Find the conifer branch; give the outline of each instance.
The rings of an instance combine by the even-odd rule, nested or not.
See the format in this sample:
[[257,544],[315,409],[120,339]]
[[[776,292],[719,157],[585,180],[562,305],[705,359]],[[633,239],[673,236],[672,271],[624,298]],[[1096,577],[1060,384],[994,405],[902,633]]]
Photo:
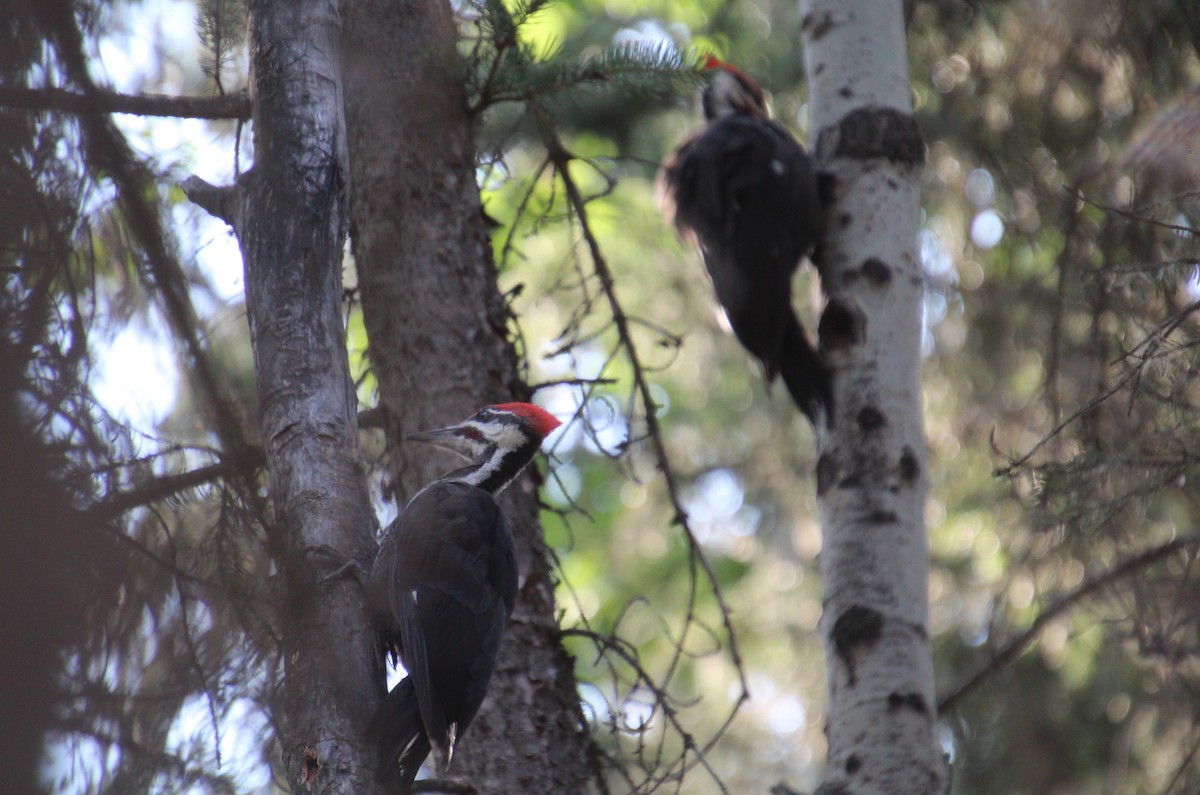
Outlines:
[[945,714],[992,675],[1009,664],[1023,651],[1034,642],[1047,623],[1097,591],[1183,550],[1192,549],[1200,545],[1200,538],[1190,537],[1177,539],[1149,549],[1086,581],[1071,592],[1061,596],[1041,612],[1027,628],[1012,638],[973,674],[950,691],[938,704],[938,714]]
[[251,116],[251,102],[247,92],[215,97],[199,97],[152,94],[131,95],[97,89],[85,93],[53,87],[39,88],[0,85],[0,106],[35,111],[56,111],[81,115],[119,113],[150,117],[170,117],[212,120],[248,120]]
[[222,69],[233,62],[233,50],[237,43],[245,41],[248,12],[246,0],[201,0],[197,24],[198,32],[206,52],[201,62],[202,69],[214,82],[219,94],[224,95],[225,91],[222,79]]
[[514,34],[510,37],[497,38],[493,43],[495,50],[477,97],[471,104],[472,114],[502,102],[530,102],[556,98],[571,100],[573,91],[584,87],[595,88],[599,87],[626,95],[663,95],[675,92],[681,79],[692,83],[699,79],[699,56],[691,52],[681,52],[670,42],[638,42],[611,47],[596,56],[582,60],[561,58],[537,59],[533,53],[520,47]]

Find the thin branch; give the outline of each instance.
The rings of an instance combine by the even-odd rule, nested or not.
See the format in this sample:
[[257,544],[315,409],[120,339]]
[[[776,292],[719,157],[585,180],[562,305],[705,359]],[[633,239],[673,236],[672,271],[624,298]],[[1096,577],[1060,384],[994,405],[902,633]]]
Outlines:
[[618,383],[617,379],[611,378],[566,378],[560,379],[545,381],[529,385],[530,390],[535,392],[539,390],[562,385],[577,386],[611,385]]
[[1061,418],[1062,410],[1058,385],[1062,352],[1062,328],[1066,304],[1066,292],[1068,281],[1068,270],[1073,262],[1075,231],[1079,222],[1081,213],[1075,211],[1073,206],[1068,207],[1064,205],[1066,217],[1064,237],[1065,242],[1057,257],[1053,272],[1057,277],[1057,299],[1054,303],[1050,328],[1045,383],[1051,419],[1057,420]]
[[[694,753],[701,764],[718,784],[723,792],[727,791],[716,772],[707,761],[706,754],[715,742],[715,738],[702,746],[697,741],[692,734],[688,732],[677,712],[671,705],[671,701],[664,686],[658,685],[642,665],[635,650],[628,643],[617,637],[599,633],[589,629],[571,628],[562,631],[563,637],[582,637],[593,643],[598,649],[615,654],[633,669],[638,682],[653,693],[656,705],[661,707],[664,717],[683,741],[685,750]],[[678,775],[682,776],[690,765],[684,764]],[[671,773],[662,776],[660,783],[669,780]]]
[[[1136,378],[1137,369],[1131,369],[1116,383],[1106,389],[1083,406],[1061,421],[1030,449],[1023,455],[1016,459],[1009,458],[1009,462],[1006,466],[993,469],[993,476],[1000,477],[1012,477],[1015,472],[1029,462],[1037,452],[1058,436],[1068,426],[1107,400]],[[996,445],[993,437],[992,445],[995,450]]]
[[1021,652],[1035,641],[1042,628],[1049,622],[1095,592],[1166,558],[1179,551],[1197,547],[1200,543],[1200,537],[1190,537],[1175,540],[1147,550],[1086,581],[1074,590],[1060,597],[1040,613],[1026,629],[1011,639],[971,676],[939,701],[938,714],[943,714],[956,706],[964,697],[972,692],[988,678],[1013,661]]
[[[268,544],[272,535],[265,504],[257,490],[257,472],[249,463],[247,436],[201,341],[198,329],[199,323],[187,289],[188,281],[168,241],[158,209],[148,197],[157,196],[144,167],[134,156],[126,140],[109,118],[97,115],[82,116],[86,144],[85,155],[91,167],[107,174],[116,188],[131,231],[143,251],[169,325],[186,353],[188,367],[213,418],[216,434],[232,459],[241,464],[239,490],[268,532]],[[73,5],[65,0],[43,0],[35,5],[50,40],[54,42],[68,78],[90,96],[98,93],[87,67],[82,36],[75,19]]]
[[1078,188],[1070,187],[1065,190],[1078,201],[1090,205],[1107,213],[1111,213],[1130,220],[1151,225],[1166,230],[1181,234],[1196,235],[1200,230],[1194,227],[1167,223],[1140,215],[1136,212],[1115,207],[1087,198]]
[[189,200],[211,215],[224,221],[239,230],[241,225],[242,191],[235,186],[215,186],[197,176],[193,175],[186,178],[180,186]]
[[105,523],[132,509],[149,505],[184,491],[212,483],[237,473],[245,467],[259,468],[265,464],[265,456],[260,448],[247,448],[246,452],[251,458],[244,462],[225,459],[213,464],[180,474],[159,476],[150,482],[130,491],[120,492],[115,496],[91,507],[85,514],[86,522]]
[[1150,353],[1145,354],[1140,358],[1147,359],[1152,358],[1156,349],[1187,320],[1189,316],[1200,309],[1200,300],[1191,302],[1165,318],[1148,331],[1144,338],[1119,358],[1126,358],[1134,355],[1143,347],[1150,349]]
[[1192,743],[1188,752],[1184,758],[1179,764],[1169,784],[1163,791],[1164,795],[1170,795],[1175,789],[1176,785],[1183,780],[1187,772],[1191,767],[1192,763],[1200,749],[1200,735],[1197,735],[1196,741]]
[[[1131,383],[1135,394],[1140,383],[1142,366],[1154,356],[1161,345],[1188,317],[1200,309],[1200,300],[1192,302],[1161,321],[1136,344],[1115,360],[1114,364],[1134,355],[1145,346],[1149,351],[1139,356],[1140,362],[1126,371],[1118,381],[1093,398],[1083,406],[1061,421],[1021,457],[1014,459],[1010,457],[1007,465],[993,470],[993,476],[1009,477],[1031,460],[1035,454],[1055,438],[1070,425],[1110,398]],[[1132,396],[1129,411],[1132,411]]]
[[1128,414],[1132,414],[1134,403],[1141,381],[1143,369],[1141,365],[1156,357],[1160,348],[1164,346],[1167,340],[1185,321],[1193,313],[1200,308],[1200,301],[1195,301],[1181,309],[1174,315],[1163,320],[1150,331],[1144,339],[1121,358],[1133,357],[1144,345],[1147,351],[1140,355],[1141,363],[1135,366],[1133,371],[1136,375],[1129,398]]
[[[207,703],[212,730],[217,768],[221,768],[221,744],[220,721],[218,715],[218,697],[215,693],[204,668],[193,632],[188,611],[188,597],[183,578],[175,577],[174,583],[179,603],[181,628],[184,642],[191,665],[196,674]],[[168,524],[159,517],[160,524],[173,560],[178,558],[178,550]]]
[[133,95],[101,90],[81,92],[53,87],[33,88],[0,85],[0,106],[35,111],[56,111],[80,115],[120,113],[149,117],[166,117],[245,121],[251,118],[251,100],[247,92],[215,97],[176,96],[157,94],[143,94]]
[[[574,159],[547,123],[544,134],[548,155],[564,186],[568,200],[581,229],[603,292],[609,304],[615,326],[622,345],[627,351],[636,388],[659,469],[663,475],[674,514],[672,521],[682,529],[688,542],[693,573],[688,615],[683,632],[678,640],[677,654],[682,655],[688,629],[695,617],[695,566],[701,567],[707,577],[720,611],[724,629],[729,641],[730,656],[738,673],[741,692],[727,719],[714,735],[713,742],[723,734],[749,696],[749,689],[731,616],[732,612],[725,598],[716,574],[690,526],[657,417],[658,405],[654,398],[630,330],[630,322],[617,297],[613,276],[588,220],[585,200],[569,171],[569,162]],[[728,790],[700,754],[700,762],[710,772],[723,793]],[[678,655],[670,667],[672,673],[678,662]],[[664,679],[664,688],[671,677],[669,673]]]
[[173,561],[169,561],[153,552],[140,542],[118,528],[105,524],[100,528],[118,544],[128,548],[138,555],[146,558],[160,569],[170,574],[175,578],[189,581],[199,586],[204,587],[208,585],[202,578],[185,571],[177,566]]
[[1138,265],[1133,265],[1122,267],[1115,266],[1106,268],[1101,271],[1092,271],[1084,275],[1088,278],[1094,278],[1099,275],[1104,274],[1127,275],[1164,272],[1174,268],[1185,268],[1194,269],[1200,266],[1200,257],[1182,257],[1177,259],[1164,260]]

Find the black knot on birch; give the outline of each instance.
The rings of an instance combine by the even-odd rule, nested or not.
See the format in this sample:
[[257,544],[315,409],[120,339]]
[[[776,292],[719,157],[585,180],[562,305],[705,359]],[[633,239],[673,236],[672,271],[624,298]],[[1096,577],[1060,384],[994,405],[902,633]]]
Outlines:
[[920,166],[925,160],[925,145],[914,115],[892,108],[869,106],[850,111],[836,126],[825,127],[819,135],[815,149],[819,160],[826,161],[838,158],[861,160],[883,159],[903,166]]
[[862,273],[869,283],[875,286],[880,287],[884,286],[890,282],[892,277],[892,270],[880,259],[873,257],[866,260],[862,266]]
[[856,422],[860,431],[868,432],[880,429],[886,424],[886,418],[880,410],[872,406],[867,406],[860,410],[856,418]]
[[878,641],[882,634],[883,618],[880,613],[871,608],[860,605],[852,605],[838,617],[833,628],[832,635],[836,652],[847,667],[851,684],[855,683],[855,654],[861,649],[872,646]]
[[920,467],[916,453],[911,447],[905,446],[901,455],[898,466],[901,479],[905,484],[912,484],[917,480],[920,474]]
[[839,298],[833,298],[827,306],[820,319],[818,329],[821,349],[828,350],[851,347],[862,343],[865,338],[866,318],[858,307]]
[[890,709],[895,710],[906,708],[923,715],[928,713],[928,709],[925,701],[921,694],[914,692],[903,693],[893,692],[888,696],[888,705]]
[[814,41],[821,39],[834,28],[835,22],[833,14],[829,12],[817,13],[810,12],[803,17],[801,25],[802,31],[809,32]]

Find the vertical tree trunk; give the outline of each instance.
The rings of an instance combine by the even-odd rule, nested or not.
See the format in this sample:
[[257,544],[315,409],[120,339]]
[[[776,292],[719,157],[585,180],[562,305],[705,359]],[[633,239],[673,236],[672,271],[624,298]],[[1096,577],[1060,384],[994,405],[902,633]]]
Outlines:
[[357,431],[355,391],[349,375],[341,311],[341,261],[345,224],[346,151],[338,45],[340,20],[336,0],[255,0],[251,10],[256,165],[232,188],[217,189],[191,177],[185,186],[194,201],[233,224],[244,257],[247,304],[260,406],[260,427],[268,464],[276,527],[271,535],[282,581],[281,615],[285,667],[284,712],[280,736],[290,790],[299,793],[370,793],[375,788],[370,755],[360,736],[378,697],[383,662],[362,604],[361,584],[348,576],[320,581],[332,558],[367,560],[373,552],[375,523],[365,486]]
[[935,740],[936,713],[927,618],[928,555],[923,516],[927,485],[920,388],[921,270],[916,249],[923,142],[912,114],[901,3],[872,0],[804,0],[803,30],[817,158],[833,179],[828,238],[820,265],[829,302],[820,322],[820,345],[834,371],[835,419],[830,428],[818,430],[818,492],[824,536],[821,560],[824,594],[821,630],[828,663],[828,778],[821,791],[844,793],[941,794],[948,774]]
[[[453,457],[402,443],[404,433],[459,421],[484,404],[529,397],[517,373],[516,355],[507,333],[508,310],[496,287],[496,274],[475,176],[475,149],[464,95],[463,64],[457,52],[458,34],[450,5],[444,0],[348,0],[345,31],[346,107],[352,168],[351,193],[352,242],[359,277],[371,359],[386,417],[399,505],[434,477],[457,465]],[[455,768],[486,793],[576,793],[586,790],[589,744],[575,686],[573,662],[560,643],[550,563],[537,520],[536,475],[525,474],[503,494],[502,503],[512,525],[521,571],[521,588],[488,697],[455,758]]]

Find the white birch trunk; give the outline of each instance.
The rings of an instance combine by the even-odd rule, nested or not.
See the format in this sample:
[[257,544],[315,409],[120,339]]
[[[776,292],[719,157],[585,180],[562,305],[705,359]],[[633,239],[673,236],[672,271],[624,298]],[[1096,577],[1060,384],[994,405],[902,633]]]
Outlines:
[[828,238],[819,264],[829,301],[820,323],[820,346],[834,373],[835,412],[832,426],[818,429],[818,494],[824,538],[820,559],[824,592],[821,631],[827,659],[829,688],[827,777],[819,792],[937,794],[946,789],[947,770],[935,738],[936,709],[927,621],[928,552],[923,517],[927,486],[920,380],[922,273],[917,254],[920,171],[925,149],[912,113],[901,0],[802,0],[804,49],[809,82],[816,156],[832,179]]

